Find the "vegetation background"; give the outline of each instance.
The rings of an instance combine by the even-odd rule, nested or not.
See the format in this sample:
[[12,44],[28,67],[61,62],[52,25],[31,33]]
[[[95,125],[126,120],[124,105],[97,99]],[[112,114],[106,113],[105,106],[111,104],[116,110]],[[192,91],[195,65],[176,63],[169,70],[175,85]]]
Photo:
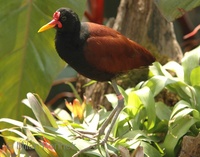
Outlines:
[[[52,83],[58,76],[58,75],[65,66],[65,64],[58,56],[54,48],[54,35],[55,31],[53,30],[40,34],[37,33],[38,28],[50,20],[53,12],[58,8],[65,6],[71,8],[82,18],[87,7],[85,0],[80,1],[76,0],[59,0],[61,1],[45,0],[41,1],[37,0],[28,0],[6,1],[0,0],[0,26],[1,24],[0,33],[1,38],[0,51],[0,118],[2,118],[0,126],[0,131],[12,126],[8,121],[2,119],[7,118],[22,121],[24,120],[24,115],[38,119],[37,115],[29,108],[22,104],[22,100],[25,99],[28,92],[37,93],[44,102],[49,93]],[[188,13],[186,12],[200,5],[200,1],[183,0],[171,1],[154,1],[142,2],[138,0],[132,1],[120,0],[122,1],[115,1],[117,7],[119,3],[118,13],[116,8],[110,9],[111,4],[105,5],[105,14],[109,17],[116,14],[116,20],[111,26],[137,42],[150,49],[157,57],[158,61],[163,64],[172,59],[180,63],[183,54],[195,47],[199,44],[198,35],[189,40],[183,41],[181,37],[191,31],[199,23],[198,16],[199,8],[196,9],[192,12]],[[188,115],[195,118],[181,133],[170,149],[166,147],[167,151],[164,153],[158,149],[160,153],[174,156],[177,155],[169,151],[178,147],[179,141],[183,135],[189,132],[193,135],[197,135],[199,127],[193,124],[199,123],[197,113],[199,114],[199,109],[191,101],[195,96],[188,94],[188,90],[178,91],[172,90],[175,88],[179,89],[198,86],[199,73],[198,68],[190,75],[192,70],[200,65],[194,64],[195,66],[188,68],[190,63],[197,63],[198,59],[189,60],[190,58],[184,62],[183,69],[185,73],[182,82],[178,82],[175,87],[164,85],[164,78],[159,80],[163,86],[153,92],[153,98],[165,88],[178,95],[178,100],[184,100],[193,107],[186,111]],[[158,64],[154,64],[151,76],[160,75],[169,78],[170,74],[162,73],[163,67]],[[181,46],[181,49],[177,48],[179,45],[174,43],[176,40],[173,35],[174,31],[172,26],[168,21],[174,21],[178,41]],[[154,128],[157,121],[152,116],[152,121],[147,126],[148,131]],[[165,146],[170,141],[172,137],[166,137],[167,141],[163,142]],[[10,132],[3,131],[4,136],[10,135]],[[99,99],[98,91],[93,97]],[[127,88],[127,85],[122,81],[123,88]],[[191,81],[186,75],[190,76],[195,81]],[[103,105],[104,101],[94,103]],[[102,90],[102,85],[100,85],[98,90]],[[139,24],[133,27],[134,22]],[[128,6],[124,11],[123,6]],[[199,56],[194,53],[194,58]],[[170,109],[172,114],[174,108]],[[197,94],[199,90],[194,90]],[[133,20],[127,20],[128,17]],[[100,94],[104,96],[104,92]],[[183,123],[188,124],[184,120]],[[193,131],[189,130],[193,127]],[[168,133],[165,129],[164,133]],[[108,3],[115,3],[110,1]],[[159,87],[153,86],[157,89]],[[135,148],[128,147],[135,150]],[[143,6],[145,8],[139,8]],[[132,33],[136,31],[138,33]],[[165,34],[167,31],[169,34]],[[149,116],[147,111],[147,117]],[[144,152],[147,154],[150,152]],[[167,42],[172,44],[167,44]],[[182,92],[187,94],[182,94]]]

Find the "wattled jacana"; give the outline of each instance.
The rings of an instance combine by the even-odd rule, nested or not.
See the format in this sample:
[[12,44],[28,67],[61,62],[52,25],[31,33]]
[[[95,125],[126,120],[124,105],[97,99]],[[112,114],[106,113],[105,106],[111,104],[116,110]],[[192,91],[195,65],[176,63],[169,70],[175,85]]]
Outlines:
[[108,119],[104,123],[101,127],[98,132],[99,136],[103,134],[107,126],[111,121],[110,127],[105,135],[104,139],[101,143],[105,143],[107,140],[111,130],[120,112],[123,108],[124,104],[123,97],[119,91],[116,83],[115,78],[119,75],[132,69],[138,68],[142,66],[147,66],[154,62],[155,58],[151,54],[151,53],[141,46],[133,41],[130,40],[116,31],[112,29],[105,26],[92,23],[88,22],[80,22],[78,16],[71,9],[65,8],[59,8],[53,15],[53,20],[47,24],[40,28],[38,32],[41,32],[51,28],[55,28],[56,30],[55,43],[56,49],[60,57],[65,61],[78,72],[84,76],[98,81],[110,81],[117,95],[118,99],[118,104],[116,108],[112,111]]

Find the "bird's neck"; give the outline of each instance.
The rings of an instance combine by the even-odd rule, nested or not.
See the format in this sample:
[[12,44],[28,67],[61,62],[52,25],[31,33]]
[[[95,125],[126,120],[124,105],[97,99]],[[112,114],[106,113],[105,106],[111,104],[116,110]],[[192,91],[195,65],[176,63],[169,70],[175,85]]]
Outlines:
[[65,43],[67,43],[72,44],[76,42],[78,40],[80,32],[80,24],[76,24],[73,28],[64,30],[57,30],[56,35],[56,39],[58,38],[62,38],[63,41],[64,39]]
[[56,32],[55,43],[56,49],[61,58],[67,61],[68,62],[70,62],[75,59],[72,58],[76,58],[82,51],[83,46],[86,40],[85,39],[87,38],[82,28],[84,26],[80,25],[79,26],[75,26],[77,27],[73,29],[74,30],[70,32],[68,31],[64,32],[58,31]]

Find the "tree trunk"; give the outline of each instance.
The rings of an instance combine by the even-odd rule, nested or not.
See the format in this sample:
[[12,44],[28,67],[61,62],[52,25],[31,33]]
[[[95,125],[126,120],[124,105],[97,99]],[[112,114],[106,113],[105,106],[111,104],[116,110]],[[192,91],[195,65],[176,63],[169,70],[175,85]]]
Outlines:
[[[171,59],[180,62],[182,57],[182,53],[181,49],[178,44],[174,33],[173,24],[165,20],[160,13],[155,5],[152,0],[121,0],[118,10],[117,16],[112,27],[116,30],[120,32],[127,37],[135,41],[140,44],[154,54],[159,61],[164,60],[157,57],[161,54],[170,58]],[[106,108],[109,108],[109,105],[104,95],[109,92],[113,91],[111,86],[107,83],[97,83],[91,86],[88,86],[86,90],[84,90],[87,98],[91,98],[96,106],[101,105],[106,106]],[[81,77],[85,81],[86,80]]]
[[129,38],[144,46],[145,47],[151,52],[156,55],[156,54],[160,54],[168,56],[171,59],[180,62],[180,61],[182,57],[182,52],[180,47],[176,39],[172,23],[165,20],[155,5],[152,0],[145,1],[143,0],[121,0],[121,1],[120,5],[118,9],[118,13],[113,28],[117,30]]

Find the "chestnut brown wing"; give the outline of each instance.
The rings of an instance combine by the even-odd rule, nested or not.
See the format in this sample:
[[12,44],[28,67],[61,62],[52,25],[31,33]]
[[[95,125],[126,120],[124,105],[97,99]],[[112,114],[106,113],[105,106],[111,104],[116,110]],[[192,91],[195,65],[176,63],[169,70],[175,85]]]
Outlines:
[[151,54],[151,53],[138,44],[128,39],[116,31],[110,28],[103,26],[91,23],[88,23],[88,27],[89,29],[90,35],[86,42],[86,44],[84,48],[84,54],[86,59],[88,63],[100,70],[103,71],[115,74],[133,69],[138,68],[142,66],[147,66],[151,64],[151,63],[155,61],[155,59]]

